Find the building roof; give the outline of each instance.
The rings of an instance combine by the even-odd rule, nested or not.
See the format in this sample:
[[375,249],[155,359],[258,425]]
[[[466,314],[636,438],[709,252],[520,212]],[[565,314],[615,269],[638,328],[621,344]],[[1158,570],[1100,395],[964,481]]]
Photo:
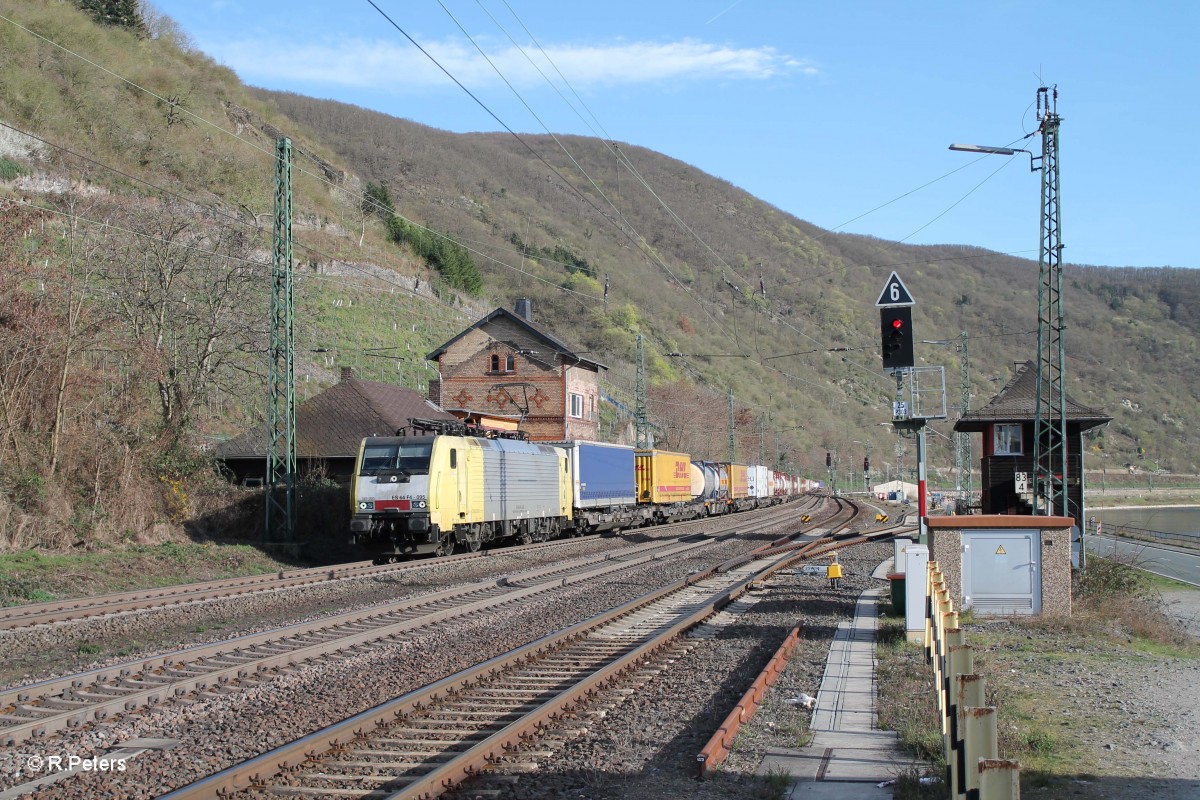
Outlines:
[[[1026,361],[1007,385],[983,408],[966,413],[954,424],[954,430],[962,432],[982,432],[990,425],[1009,422],[1013,423],[1033,421],[1036,416],[1037,384],[1037,369],[1033,361]],[[1068,422],[1078,423],[1082,432],[1111,421],[1111,417],[1096,409],[1084,406],[1074,401],[1068,393],[1065,397],[1066,417]],[[1058,393],[1054,393],[1050,402],[1056,403]]]
[[[296,433],[297,456],[301,458],[356,458],[362,438],[369,436],[392,436],[399,429],[408,425],[409,418],[457,419],[428,401],[421,393],[404,387],[352,378],[347,378],[297,406]],[[218,457],[225,460],[259,458],[266,458],[267,438],[265,426],[246,432],[217,446],[215,451]]]
[[579,364],[597,369],[607,369],[606,365],[575,353],[573,347],[542,326],[516,313],[503,308],[497,308],[427,355],[427,360],[435,361],[453,345],[473,330],[482,328],[500,317],[506,317],[527,330],[534,336],[554,348],[556,353]]

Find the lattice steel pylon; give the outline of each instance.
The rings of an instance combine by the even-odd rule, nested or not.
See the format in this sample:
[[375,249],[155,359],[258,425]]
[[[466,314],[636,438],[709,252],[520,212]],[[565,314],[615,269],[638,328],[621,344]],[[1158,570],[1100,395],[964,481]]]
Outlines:
[[637,358],[635,378],[635,429],[636,447],[640,449],[647,449],[652,446],[646,394],[644,339],[640,333],[636,338],[636,354]]
[[728,388],[728,428],[727,437],[728,457],[731,464],[737,462],[736,428],[735,427],[734,402],[734,395],[732,387]]
[[1066,411],[1064,385],[1065,351],[1063,338],[1064,318],[1062,295],[1062,250],[1060,222],[1059,169],[1058,159],[1060,118],[1056,111],[1057,87],[1040,87],[1037,92],[1037,109],[1042,140],[1041,171],[1041,221],[1039,267],[1038,371],[1036,385],[1034,444],[1035,462],[1034,495],[1036,502],[1045,501],[1040,510],[1047,515],[1069,516],[1067,461]]
[[269,401],[267,424],[267,460],[264,489],[265,499],[265,542],[291,547],[295,544],[296,491],[297,458],[296,453],[296,400],[294,376],[294,349],[292,277],[292,214],[291,169],[292,151],[290,138],[279,138],[276,145],[275,200],[268,379]]
[[[955,434],[956,473],[958,478],[960,497],[970,501],[972,497],[973,468],[972,459],[971,433],[960,431]],[[970,394],[968,344],[969,339],[967,331],[962,331],[956,348],[960,356],[960,419],[970,411]]]

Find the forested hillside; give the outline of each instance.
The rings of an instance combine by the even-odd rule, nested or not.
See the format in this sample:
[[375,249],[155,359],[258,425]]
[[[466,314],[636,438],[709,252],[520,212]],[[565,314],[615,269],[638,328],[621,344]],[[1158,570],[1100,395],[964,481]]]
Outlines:
[[[338,103],[246,88],[231,72],[192,48],[169,19],[109,3],[0,0],[0,310],[0,547],[150,540],[255,521],[222,513],[242,499],[218,480],[206,454],[213,443],[263,420],[276,137],[293,139],[298,393],[300,400],[332,382],[339,365],[355,366],[362,376],[424,389],[435,376],[422,356],[491,308],[530,296],[536,318],[609,369],[604,431],[619,436],[631,407],[636,335],[645,336],[652,416],[664,445],[707,457],[725,456],[731,390],[740,460],[780,462],[820,478],[828,449],[846,470],[871,446],[877,471],[912,469],[912,455],[885,426],[895,385],[879,366],[876,296],[891,270],[897,270],[917,299],[918,338],[949,341],[969,332],[971,403],[982,406],[1035,349],[1037,263],[962,246],[918,247],[823,231],[685,164],[637,146],[584,138],[452,134]],[[1071,267],[1067,268],[1068,390],[1076,399],[1114,415],[1114,424],[1089,441],[1088,465],[1196,472],[1198,277],[1191,271]],[[918,362],[946,365],[951,405],[958,401],[958,355],[952,345],[918,345]],[[933,447],[933,466],[944,470],[954,462],[950,449]]]
[[[892,452],[891,434],[874,423],[887,418],[894,386],[879,368],[877,295],[892,270],[897,271],[918,300],[914,320],[919,338],[946,341],[968,332],[972,404],[978,408],[1006,383],[1015,364],[1035,357],[1039,266],[1035,262],[964,246],[918,247],[823,231],[683,163],[635,146],[582,138],[487,134],[455,135],[345,104],[255,90],[293,120],[308,127],[365,179],[390,185],[398,211],[451,234],[486,253],[487,293],[499,302],[518,294],[535,296],[540,315],[613,363],[628,362],[633,331],[648,335],[657,386],[691,380],[713,391],[718,447],[723,447],[723,392],[730,386],[753,417],[770,411],[774,429],[797,426],[802,464],[819,472],[824,449],[862,450],[853,440],[870,441],[878,452]],[[1200,276],[1190,270],[1066,267],[1068,391],[1076,400],[1114,415],[1115,421],[1089,441],[1089,468],[1196,471],[1194,427],[1200,382],[1188,365],[1195,358],[1198,332],[1192,298],[1200,289]],[[918,345],[918,363],[946,365],[950,405],[959,405],[959,356],[952,345]],[[590,275],[546,254],[553,248],[586,259]],[[611,288],[605,304],[602,283],[610,274]],[[678,442],[696,447],[700,436]],[[1031,218],[1031,244],[1039,234]]]

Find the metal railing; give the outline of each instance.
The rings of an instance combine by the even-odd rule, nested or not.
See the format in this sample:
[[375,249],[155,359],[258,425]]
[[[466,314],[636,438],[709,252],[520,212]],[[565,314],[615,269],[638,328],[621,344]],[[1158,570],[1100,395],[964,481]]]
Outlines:
[[[1101,526],[1101,533],[1105,535],[1192,549],[1200,549],[1200,536],[1195,533],[1182,533],[1166,532],[1146,529],[1131,525],[1106,523]],[[1090,526],[1092,534],[1096,532],[1094,526]]]

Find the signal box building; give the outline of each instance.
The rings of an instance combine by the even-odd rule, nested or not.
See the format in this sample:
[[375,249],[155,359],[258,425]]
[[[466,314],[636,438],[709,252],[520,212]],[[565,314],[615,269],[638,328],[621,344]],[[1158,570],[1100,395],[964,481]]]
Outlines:
[[[981,466],[982,506],[980,515],[927,517],[929,557],[939,563],[956,606],[983,614],[1041,614],[1070,615],[1072,607],[1071,586],[1073,561],[1077,556],[1083,519],[1082,432],[1110,421],[1110,417],[1065,397],[1067,424],[1066,461],[1069,516],[1048,516],[1035,507],[1032,486],[1038,372],[1034,362],[1026,362],[997,396],[980,409],[963,415],[955,425],[955,431],[982,433],[983,439]],[[1017,481],[1022,474],[1030,479]]]
[[438,364],[439,380],[429,382],[429,401],[460,417],[516,418],[520,429],[534,441],[595,440],[599,438],[599,373],[607,366],[576,353],[574,348],[532,319],[532,302],[521,298],[514,311],[498,308],[426,356]]
[[[982,434],[981,484],[983,514],[1035,515],[1040,512],[1033,506],[1034,445],[1037,366],[1030,360],[1020,367],[1011,381],[983,408],[963,415],[954,426],[955,432],[976,432]],[[1067,434],[1066,460],[1069,515],[1081,531],[1084,523],[1082,433],[1111,421],[1111,417],[1095,409],[1079,405],[1068,394],[1065,399]],[[1018,492],[1017,473],[1028,475],[1028,493]]]

